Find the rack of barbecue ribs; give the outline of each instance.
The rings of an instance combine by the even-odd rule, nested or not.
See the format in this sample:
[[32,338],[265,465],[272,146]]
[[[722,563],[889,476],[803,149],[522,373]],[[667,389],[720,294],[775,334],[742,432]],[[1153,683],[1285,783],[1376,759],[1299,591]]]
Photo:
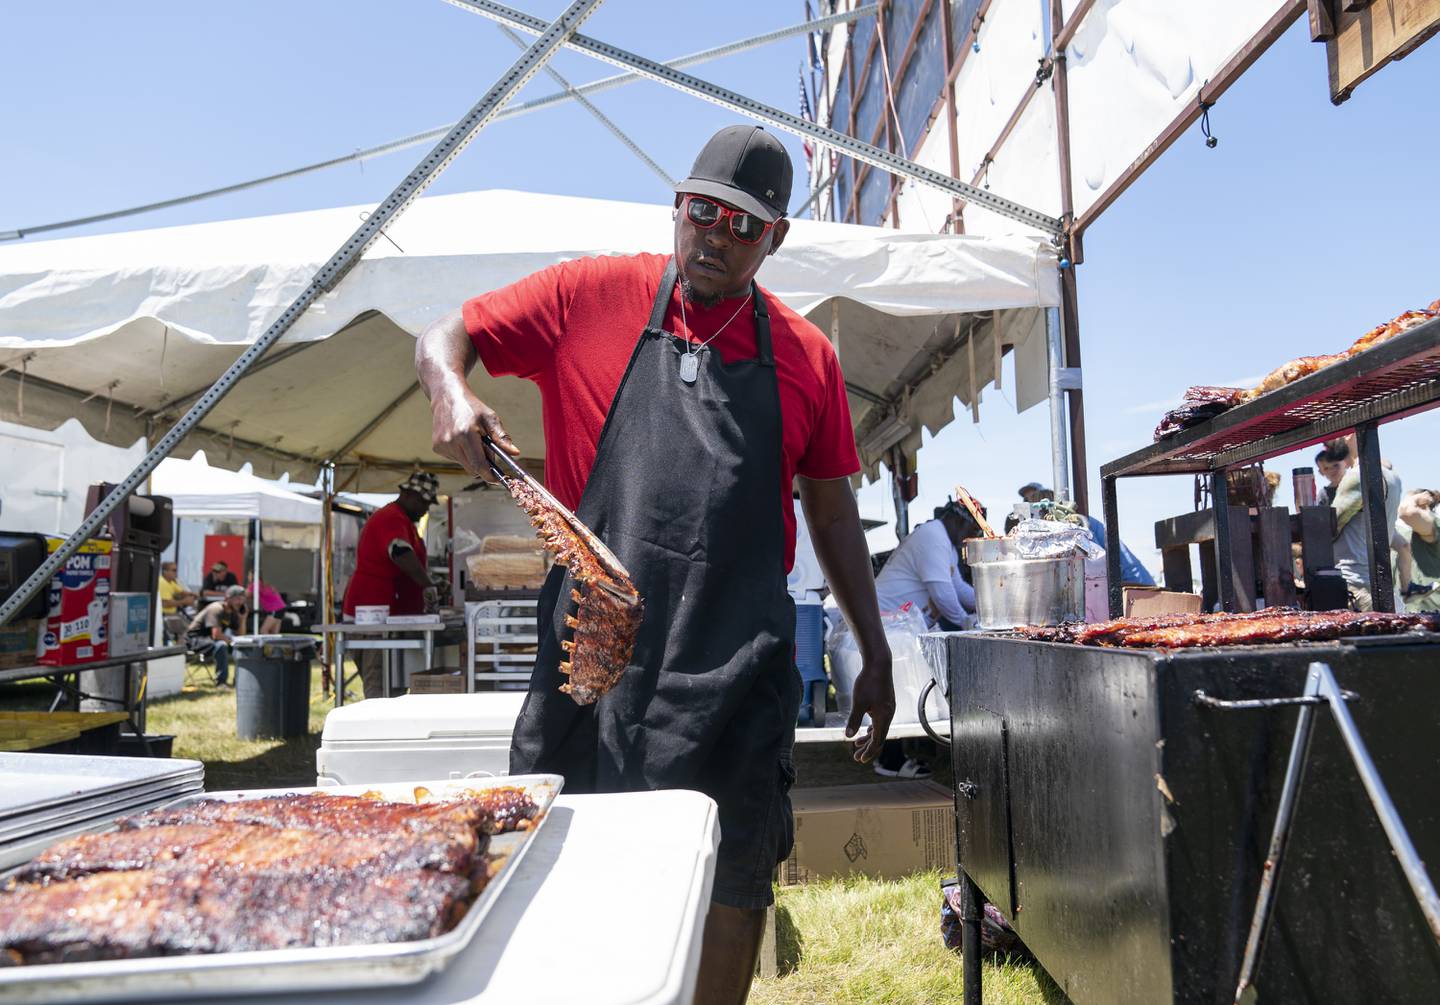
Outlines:
[[1396,614],[1380,612],[1305,611],[1288,608],[1270,608],[1257,612],[1173,614],[1118,619],[1090,624],[1079,623],[1015,629],[1013,635],[1028,640],[1110,647],[1179,649],[1187,648],[1325,641],[1346,637],[1400,634],[1411,630],[1440,631],[1440,616],[1423,614]]
[[1185,390],[1181,405],[1165,413],[1153,434],[1156,441],[1213,418],[1243,402],[1247,393],[1244,389],[1226,387],[1196,386]]
[[570,679],[559,688],[580,705],[592,704],[614,687],[629,664],[643,615],[643,601],[623,565],[597,536],[487,437],[486,452],[492,471],[530,519],[544,548],[566,567],[575,585],[569,597],[577,607],[563,620],[572,637],[560,641],[567,658],[560,663],[560,670]]
[[1251,400],[1263,394],[1300,379],[1326,367],[1345,360],[1417,326],[1440,316],[1440,298],[1423,309],[1406,311],[1389,321],[1378,325],[1362,336],[1343,352],[1333,354],[1299,357],[1275,369],[1263,379],[1257,387],[1245,392],[1245,400]]
[[1419,325],[1440,317],[1440,298],[1423,309],[1406,311],[1391,320],[1378,325],[1360,337],[1343,352],[1297,357],[1272,370],[1255,387],[1248,389],[1200,386],[1192,387],[1185,392],[1181,404],[1165,413],[1154,432],[1153,438],[1156,442],[1214,418],[1236,406],[1248,402],[1335,364],[1340,363]]
[[201,801],[124,818],[113,831],[81,835],[54,846],[14,873],[0,890],[0,965],[10,965],[406,941],[440,935],[452,928],[490,879],[489,835],[534,817],[510,792],[490,801],[488,791],[473,798],[407,804],[360,796],[309,794],[234,801]]

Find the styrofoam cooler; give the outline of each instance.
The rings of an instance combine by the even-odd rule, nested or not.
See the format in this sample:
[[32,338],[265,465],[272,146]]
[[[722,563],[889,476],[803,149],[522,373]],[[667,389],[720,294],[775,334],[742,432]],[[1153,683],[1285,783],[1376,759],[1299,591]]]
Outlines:
[[316,757],[317,785],[326,786],[462,777],[473,774],[507,775],[511,737],[525,694],[516,692],[484,692],[469,694],[415,694],[386,699],[369,699],[328,712]]

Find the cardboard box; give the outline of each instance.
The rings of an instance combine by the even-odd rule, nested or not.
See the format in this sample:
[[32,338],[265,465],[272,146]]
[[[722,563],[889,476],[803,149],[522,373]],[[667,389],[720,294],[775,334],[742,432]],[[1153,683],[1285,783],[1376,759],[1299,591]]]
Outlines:
[[816,878],[855,875],[894,879],[926,869],[954,870],[956,855],[953,792],[930,781],[907,781],[837,787],[792,790],[791,797],[795,818],[795,845],[788,860],[779,868],[781,885],[804,884]]
[[0,670],[16,669],[35,665],[37,660],[37,650],[45,619],[18,619],[0,628]]
[[[84,543],[67,562],[63,571],[52,580],[49,596],[50,606],[38,660],[42,665],[69,666],[104,659],[108,654],[108,627],[112,542],[108,540],[92,540]],[[50,553],[57,551],[63,542],[62,538],[49,538]]]
[[416,672],[410,675],[409,694],[465,694],[465,682],[460,669],[444,668],[437,668]]
[[1123,590],[1124,602],[1124,613],[1126,617],[1148,617],[1165,614],[1178,613],[1197,613],[1201,611],[1202,598],[1197,594],[1167,591],[1154,587],[1128,587]]
[[110,656],[130,655],[143,652],[149,647],[152,619],[151,595],[142,593],[110,593],[108,644]]

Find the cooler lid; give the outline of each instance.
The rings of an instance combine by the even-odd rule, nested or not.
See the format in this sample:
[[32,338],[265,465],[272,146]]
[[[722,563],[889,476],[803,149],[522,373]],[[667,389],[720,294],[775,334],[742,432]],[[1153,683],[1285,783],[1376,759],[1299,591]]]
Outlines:
[[385,741],[460,738],[511,735],[525,697],[525,691],[463,694],[412,694],[386,699],[369,699],[333,710],[326,715],[321,741]]

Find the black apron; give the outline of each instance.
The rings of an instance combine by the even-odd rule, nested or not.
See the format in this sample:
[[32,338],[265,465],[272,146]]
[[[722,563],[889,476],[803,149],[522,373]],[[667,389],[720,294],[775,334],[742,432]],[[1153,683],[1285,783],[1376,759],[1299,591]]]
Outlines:
[[559,671],[565,614],[573,610],[570,575],[560,565],[553,569],[540,598],[538,658],[512,740],[511,772],[560,772],[570,793],[686,788],[707,792],[720,803],[722,831],[737,832],[744,814],[764,815],[775,790],[777,756],[787,769],[801,687],[793,663],[795,617],[784,570],[781,415],[767,307],[758,287],[753,287],[757,358],[725,364],[717,351],[701,348],[697,381],[682,381],[679,366],[689,343],[661,328],[677,280],[673,257],[660,280],[648,326],[642,332],[604,423],[593,468],[576,513],[627,566],[646,606],[632,661],[615,688],[592,706],[578,706],[557,688],[566,680]]

